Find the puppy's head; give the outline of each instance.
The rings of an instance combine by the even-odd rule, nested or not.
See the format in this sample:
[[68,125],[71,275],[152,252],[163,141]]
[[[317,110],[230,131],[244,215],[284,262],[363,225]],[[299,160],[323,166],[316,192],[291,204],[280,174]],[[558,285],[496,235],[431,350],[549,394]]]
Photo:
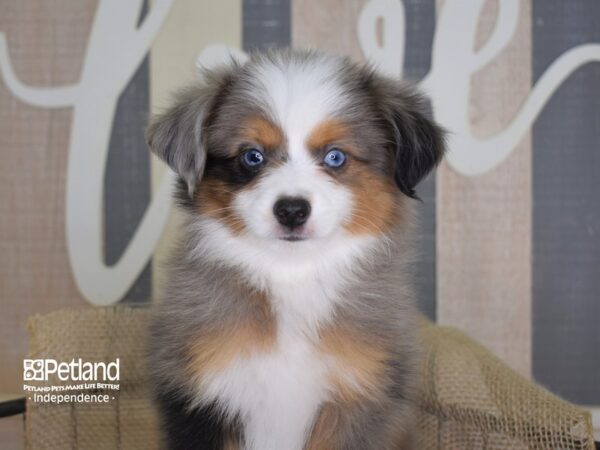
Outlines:
[[377,235],[385,233],[401,218],[401,204],[415,195],[415,186],[440,160],[444,151],[442,131],[426,117],[421,97],[409,87],[377,74],[370,68],[354,64],[343,58],[318,53],[279,52],[255,55],[244,65],[234,64],[205,74],[201,83],[181,93],[172,108],[154,120],[146,133],[149,147],[180,176],[179,202],[199,219],[217,223],[234,236],[302,245],[302,241],[320,242],[340,235]]

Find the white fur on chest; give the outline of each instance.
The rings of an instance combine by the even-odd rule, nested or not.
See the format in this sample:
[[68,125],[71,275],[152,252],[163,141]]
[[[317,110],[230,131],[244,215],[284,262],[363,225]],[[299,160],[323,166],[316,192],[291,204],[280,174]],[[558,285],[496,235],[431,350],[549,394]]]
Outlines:
[[238,358],[231,363],[227,369],[211,376],[204,384],[202,397],[209,400],[217,400],[231,415],[239,415],[242,422],[247,450],[301,450],[316,418],[319,407],[328,395],[327,376],[327,363],[317,352],[311,339],[299,330],[282,328],[278,335],[276,346],[272,352],[257,354],[248,358]]
[[231,415],[239,415],[242,421],[246,446],[246,450],[302,450],[310,430],[316,419],[320,405],[326,400],[329,393],[328,374],[331,365],[327,358],[318,349],[318,327],[330,320],[337,293],[324,288],[319,276],[301,280],[271,281],[270,298],[277,322],[277,339],[274,349],[267,353],[258,353],[250,357],[239,357],[232,362],[227,369],[211,376],[205,382],[203,389],[204,398],[218,401]]

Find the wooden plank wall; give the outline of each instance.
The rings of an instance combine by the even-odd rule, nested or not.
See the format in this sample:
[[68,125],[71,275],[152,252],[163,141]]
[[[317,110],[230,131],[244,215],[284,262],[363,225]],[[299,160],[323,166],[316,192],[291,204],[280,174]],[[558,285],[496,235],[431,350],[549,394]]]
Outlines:
[[[505,162],[484,175],[469,177],[459,174],[444,163],[438,172],[437,197],[437,228],[438,320],[442,323],[459,327],[483,343],[522,374],[529,375],[531,368],[531,184],[531,140],[529,132]],[[520,1],[520,13],[516,31],[507,47],[488,65],[475,74],[471,81],[470,113],[472,129],[476,135],[485,136],[496,133],[504,128],[527,97],[531,84],[531,1]],[[487,2],[482,12],[478,35],[478,47],[487,39],[497,14],[497,2]],[[438,2],[438,14],[443,14],[443,2]]]
[[[597,197],[600,190],[600,62],[583,66],[562,85],[542,112],[532,131],[535,152],[533,159],[533,275],[534,283],[532,307],[534,324],[532,366],[534,377],[552,390],[578,403],[600,405],[600,202]],[[533,9],[533,68],[536,81],[559,55],[577,45],[600,41],[600,2],[581,2],[572,6],[560,1],[537,1]],[[600,410],[596,420],[600,427]]]
[[[151,190],[150,169],[150,155],[146,146],[144,135],[149,109],[149,60],[148,55],[142,62],[121,94],[117,103],[110,140],[104,177],[104,263],[109,266],[116,264],[134,235],[150,201]],[[125,303],[147,303],[151,297],[152,275],[152,263],[150,260],[121,301]],[[145,18],[148,10],[148,1],[144,0],[138,19],[138,28]]]

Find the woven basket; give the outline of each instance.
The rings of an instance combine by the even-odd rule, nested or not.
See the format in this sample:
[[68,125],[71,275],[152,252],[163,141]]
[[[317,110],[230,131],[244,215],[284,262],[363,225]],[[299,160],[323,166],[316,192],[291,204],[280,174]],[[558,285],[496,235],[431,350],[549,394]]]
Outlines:
[[[518,375],[481,346],[457,330],[433,325],[423,319],[420,328],[425,350],[422,366],[418,449],[428,450],[509,449],[581,449],[590,450],[594,448],[590,415]],[[26,449],[154,449],[159,447],[158,420],[150,399],[150,390],[145,376],[144,361],[145,330],[150,315],[145,308],[111,307],[76,310],[68,310],[30,318],[30,358],[51,358],[66,361],[76,358],[98,361],[110,361],[120,357],[120,390],[109,394],[116,398],[107,404],[66,403],[59,405],[27,401],[26,422]]]

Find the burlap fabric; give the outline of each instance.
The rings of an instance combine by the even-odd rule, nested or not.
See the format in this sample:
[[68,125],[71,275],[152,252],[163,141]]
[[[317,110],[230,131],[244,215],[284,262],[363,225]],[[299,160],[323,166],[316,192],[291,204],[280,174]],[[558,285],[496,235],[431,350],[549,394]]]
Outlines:
[[[60,311],[43,316],[36,316],[30,319],[28,325],[30,336],[30,358],[51,358],[68,362],[75,358],[92,361],[108,362],[118,357],[120,361],[120,391],[103,391],[116,398],[107,404],[66,403],[61,405],[38,403],[27,400],[25,424],[25,441],[27,449],[111,449],[132,449],[149,450],[158,448],[159,437],[157,417],[151,403],[151,397],[144,366],[145,329],[149,318],[148,310],[140,308],[112,307]],[[61,385],[60,381],[53,380],[46,384]],[[45,384],[37,382],[37,386]]]
[[542,388],[517,374],[483,347],[458,330],[429,323],[423,319],[420,329],[425,348],[425,355],[422,366],[422,382],[420,388],[420,418],[419,449],[484,449],[488,450],[521,449],[577,449],[594,450],[594,445],[591,418],[590,414],[564,401]]
[[[594,450],[590,414],[567,403],[518,375],[479,345],[457,330],[433,325],[423,319],[420,329],[425,346],[420,391],[420,426],[418,448],[426,450],[511,449],[577,449]],[[51,358],[70,361],[72,357],[107,362],[119,357],[121,362],[120,391],[110,393],[116,398],[107,405],[71,403],[60,405],[35,403],[28,400],[26,416],[26,447],[30,449],[156,449],[159,445],[156,415],[151,403],[143,361],[147,310],[122,307],[70,310],[32,318],[29,324],[32,358]]]

